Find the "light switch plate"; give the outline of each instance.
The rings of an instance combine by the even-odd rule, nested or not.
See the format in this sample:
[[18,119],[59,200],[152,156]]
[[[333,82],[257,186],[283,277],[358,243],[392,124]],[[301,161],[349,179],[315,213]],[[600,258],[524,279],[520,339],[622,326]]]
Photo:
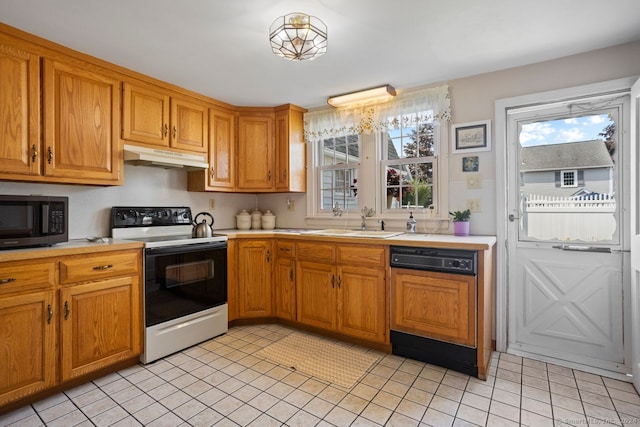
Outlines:
[[215,210],[215,199],[209,199],[209,210]]
[[473,198],[475,199],[468,199],[467,202],[467,208],[472,212],[481,212],[481,199],[477,198]]
[[481,189],[482,187],[482,175],[480,174],[472,174],[467,176],[467,188],[470,189]]

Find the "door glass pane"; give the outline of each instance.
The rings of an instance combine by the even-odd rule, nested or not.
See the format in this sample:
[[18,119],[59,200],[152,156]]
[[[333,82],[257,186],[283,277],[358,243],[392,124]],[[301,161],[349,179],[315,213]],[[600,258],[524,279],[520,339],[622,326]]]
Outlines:
[[518,122],[520,195],[520,219],[519,236],[521,240],[539,240],[565,242],[591,243],[595,242],[612,243],[617,239],[617,206],[616,202],[617,186],[616,147],[618,135],[616,131],[615,111],[595,112],[575,117],[568,110],[566,115],[559,115],[541,120]]

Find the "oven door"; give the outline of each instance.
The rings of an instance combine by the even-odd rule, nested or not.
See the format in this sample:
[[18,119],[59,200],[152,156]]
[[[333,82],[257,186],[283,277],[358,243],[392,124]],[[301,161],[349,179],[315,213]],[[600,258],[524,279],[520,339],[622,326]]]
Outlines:
[[148,327],[227,303],[227,242],[214,242],[209,243],[155,248],[146,248],[145,253],[145,324]]

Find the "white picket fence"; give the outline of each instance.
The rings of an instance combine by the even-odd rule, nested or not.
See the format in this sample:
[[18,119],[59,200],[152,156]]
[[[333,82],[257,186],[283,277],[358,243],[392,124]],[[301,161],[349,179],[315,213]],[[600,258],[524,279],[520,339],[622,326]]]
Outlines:
[[616,207],[616,201],[612,195],[601,194],[582,197],[566,197],[535,195],[526,195],[523,200],[524,216],[521,226],[529,237],[543,240],[556,239],[564,241],[572,241],[576,240],[591,242],[613,239],[616,227],[615,215]]

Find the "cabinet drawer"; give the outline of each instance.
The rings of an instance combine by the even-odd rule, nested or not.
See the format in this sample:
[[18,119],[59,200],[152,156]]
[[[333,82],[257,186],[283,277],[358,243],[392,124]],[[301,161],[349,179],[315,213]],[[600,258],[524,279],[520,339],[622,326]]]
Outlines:
[[336,258],[335,255],[335,245],[328,243],[325,244],[321,243],[297,243],[296,247],[297,255],[297,260],[306,261],[312,261],[328,263],[334,263]]
[[52,287],[55,283],[55,262],[24,262],[8,262],[0,264],[0,294],[5,294],[15,292],[21,292],[26,290],[45,289]]
[[337,247],[337,258],[339,264],[349,264],[361,266],[384,267],[386,264],[385,249],[381,246],[355,245],[342,245]]
[[60,280],[62,284],[81,282],[103,279],[103,278],[130,275],[138,275],[140,266],[140,251],[133,251],[119,252],[121,251],[95,255],[87,255],[71,257],[61,260],[60,265]]
[[276,241],[276,251],[277,257],[282,258],[295,258],[295,243],[292,241]]

